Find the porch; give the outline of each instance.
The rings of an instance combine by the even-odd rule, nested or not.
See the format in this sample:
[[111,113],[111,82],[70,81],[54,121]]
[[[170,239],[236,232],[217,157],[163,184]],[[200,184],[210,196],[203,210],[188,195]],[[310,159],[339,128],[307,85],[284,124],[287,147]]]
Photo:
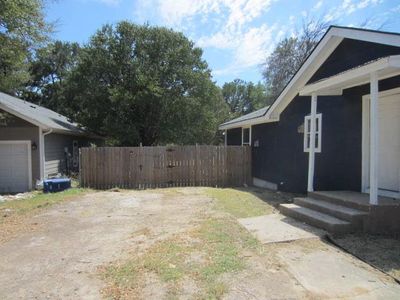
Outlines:
[[[400,199],[400,159],[399,155],[400,147],[400,87],[384,91],[379,91],[379,84],[381,80],[392,78],[400,74],[400,55],[395,55],[378,59],[349,70],[307,85],[298,93],[302,96],[311,96],[311,108],[310,115],[306,117],[306,125],[309,130],[307,137],[308,159],[308,170],[307,191],[310,193],[314,192],[315,152],[321,152],[321,117],[317,112],[317,101],[319,96],[341,96],[344,90],[362,85],[369,84],[371,93],[362,96],[363,115],[362,120],[362,173],[361,192],[366,194],[359,194],[346,195],[347,201],[351,203],[355,201],[361,205],[381,205],[381,201],[384,207],[389,203],[394,204],[396,200],[391,201],[387,199],[394,198]],[[389,196],[387,198],[381,196]]]
[[[308,151],[308,158],[307,197],[294,198],[294,204],[283,204],[280,208],[282,213],[301,220],[307,223],[324,229],[335,234],[359,231],[375,233],[400,233],[400,85],[384,91],[379,91],[379,83],[387,79],[400,75],[400,55],[395,55],[382,58],[307,85],[299,91],[300,96],[311,96],[311,108],[310,115],[305,117],[304,149]],[[362,163],[360,190],[356,191],[330,190],[332,191],[315,191],[316,182],[320,179],[315,171],[315,154],[324,155],[324,149],[321,149],[321,139],[323,123],[323,116],[317,111],[317,102],[319,98],[323,101],[330,101],[319,96],[342,96],[344,90],[369,84],[369,94],[361,94],[362,106],[362,150],[359,158]],[[324,112],[329,115],[329,110]]]
[[318,191],[308,193],[307,197],[300,197],[294,198],[294,203],[280,205],[280,210],[283,214],[297,219],[311,225],[324,229],[333,234],[341,234],[355,232],[368,232],[378,234],[386,233],[398,235],[400,232],[400,200],[382,196],[378,196],[378,204],[372,204],[370,203],[368,194],[351,191]]

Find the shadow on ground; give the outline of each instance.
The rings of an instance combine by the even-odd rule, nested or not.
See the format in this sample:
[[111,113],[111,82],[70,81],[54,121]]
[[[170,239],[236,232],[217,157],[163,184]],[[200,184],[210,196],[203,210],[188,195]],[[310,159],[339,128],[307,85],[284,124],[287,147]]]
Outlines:
[[364,234],[351,234],[339,238],[335,238],[332,240],[345,250],[358,257],[375,267],[389,274],[400,281],[400,239],[397,239],[383,236],[379,236]]

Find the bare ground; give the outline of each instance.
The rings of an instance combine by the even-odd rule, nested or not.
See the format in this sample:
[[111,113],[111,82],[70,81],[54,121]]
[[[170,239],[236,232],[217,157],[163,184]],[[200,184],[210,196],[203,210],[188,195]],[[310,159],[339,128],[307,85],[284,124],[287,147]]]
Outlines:
[[[319,288],[318,280],[302,281],[301,270],[295,268],[302,263],[301,258],[316,254],[341,260],[367,276],[371,280],[379,281],[379,286],[389,286],[395,295],[399,291],[390,278],[348,255],[343,256],[333,247],[319,240],[265,245],[253,245],[239,248],[237,255],[243,263],[243,267],[236,267],[237,261],[222,261],[232,270],[227,272],[211,269],[215,274],[209,274],[210,268],[202,275],[203,270],[197,267],[209,264],[214,244],[218,244],[223,235],[207,236],[211,241],[206,245],[202,239],[209,231],[202,232],[202,226],[211,218],[227,220],[234,227],[235,218],[227,212],[215,210],[215,200],[203,188],[183,188],[175,189],[139,191],[101,192],[84,195],[72,201],[61,203],[25,220],[25,224],[37,224],[34,229],[20,230],[16,237],[0,245],[0,299],[98,299],[102,297],[133,299],[152,299],[175,298],[185,299],[206,298],[208,286],[212,287],[214,296],[229,299],[320,299],[340,294],[329,295]],[[113,281],[111,276],[103,276],[107,271],[120,265],[125,266],[127,261],[139,262],[140,278],[130,278],[138,274],[126,274],[121,278],[133,280],[134,284]],[[164,255],[169,250],[178,264],[166,263],[167,273],[163,273],[147,259]],[[348,295],[369,296],[370,290],[358,288],[357,281],[354,287],[350,285]],[[226,243],[243,243],[246,233],[233,231],[239,239]],[[165,247],[178,246],[178,253]],[[191,249],[181,255],[179,249]],[[273,198],[271,207],[279,200]],[[218,251],[234,250],[217,248]],[[236,208],[227,207],[236,213]],[[262,199],[269,198],[264,193]],[[331,284],[328,277],[327,286]]]
[[205,196],[193,194],[189,197],[181,194],[147,191],[132,191],[128,192],[103,192],[86,195],[79,199],[58,205],[34,217],[29,221],[39,224],[37,231],[29,231],[0,246],[0,294],[2,299],[62,299],[100,299],[100,292],[104,285],[97,274],[97,268],[108,262],[123,258],[133,252],[138,254],[152,244],[169,236],[186,230],[198,222],[211,200]]

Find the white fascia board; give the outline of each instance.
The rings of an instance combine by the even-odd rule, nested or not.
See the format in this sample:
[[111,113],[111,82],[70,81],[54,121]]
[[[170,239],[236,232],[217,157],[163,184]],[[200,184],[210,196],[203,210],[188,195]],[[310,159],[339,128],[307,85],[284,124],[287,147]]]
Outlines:
[[224,125],[225,124],[223,124],[219,126],[219,130],[225,130],[242,127],[248,127],[259,124],[265,123],[276,122],[280,120],[278,119],[270,118],[266,118],[266,116],[262,116],[257,118],[251,119]]
[[50,129],[45,124],[38,122],[38,121],[28,117],[13,109],[8,106],[4,105],[5,104],[0,103],[0,109],[1,109],[24,120],[43,129]]
[[348,28],[341,28],[333,27],[331,30],[333,35],[342,36],[340,37],[351,39],[359,40],[376,43],[384,44],[393,46],[400,47],[400,35],[382,32],[375,32],[371,31]]
[[332,27],[326,34],[313,52],[280,95],[267,112],[266,117],[268,118],[272,116],[279,117],[279,115],[293,99],[304,86],[316,71],[336,48],[344,38],[359,40],[370,42],[383,44],[400,47],[400,35],[387,33],[366,31],[349,28],[342,28]]
[[313,93],[317,93],[318,95],[327,94],[331,91],[337,93],[341,90],[354,86],[368,83],[370,78],[370,74],[376,72],[380,74],[379,79],[390,77],[396,74],[396,65],[400,63],[400,55],[380,59],[374,62],[342,73],[306,86],[298,93],[302,96],[309,96]]
[[299,92],[301,88],[303,88],[308,81],[329,56],[336,48],[340,44],[344,37],[339,37],[332,34],[332,30],[330,30],[320,42],[315,50],[311,54],[293,78],[279,96],[268,111],[266,117],[270,118],[274,116],[274,118],[278,118],[280,114]]

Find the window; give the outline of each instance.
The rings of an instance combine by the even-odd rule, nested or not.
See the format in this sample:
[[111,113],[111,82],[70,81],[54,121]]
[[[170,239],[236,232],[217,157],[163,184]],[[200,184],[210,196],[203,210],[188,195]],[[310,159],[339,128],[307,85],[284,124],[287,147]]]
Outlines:
[[242,145],[250,145],[251,143],[251,132],[250,128],[242,128]]
[[[315,132],[315,152],[321,152],[321,140],[322,118],[322,114],[318,114],[316,115]],[[311,126],[311,116],[307,116],[305,117],[304,128],[304,152],[309,152],[310,148]]]

